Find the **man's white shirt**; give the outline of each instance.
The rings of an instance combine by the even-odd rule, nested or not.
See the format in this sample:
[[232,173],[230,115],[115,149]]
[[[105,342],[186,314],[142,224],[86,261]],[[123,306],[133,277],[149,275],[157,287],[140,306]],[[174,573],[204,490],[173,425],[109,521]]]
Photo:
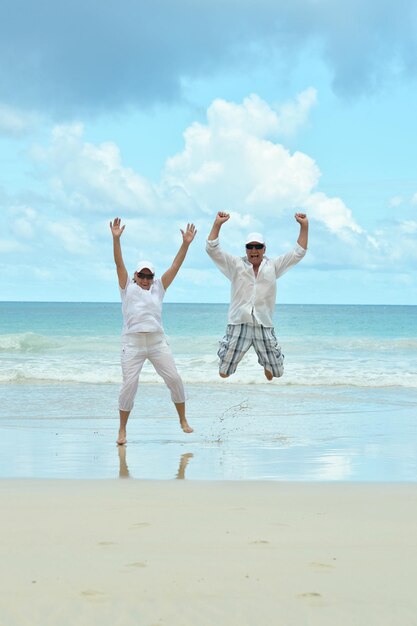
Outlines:
[[273,327],[272,318],[275,306],[276,296],[276,280],[281,276],[291,267],[299,262],[306,255],[306,250],[296,243],[294,249],[276,258],[264,257],[256,277],[252,265],[246,257],[233,256],[223,251],[219,244],[219,238],[212,240],[207,240],[206,248],[207,252],[219,269],[231,282],[231,300],[228,317],[228,323],[234,325],[244,323],[253,324],[254,319],[259,324],[266,327]]

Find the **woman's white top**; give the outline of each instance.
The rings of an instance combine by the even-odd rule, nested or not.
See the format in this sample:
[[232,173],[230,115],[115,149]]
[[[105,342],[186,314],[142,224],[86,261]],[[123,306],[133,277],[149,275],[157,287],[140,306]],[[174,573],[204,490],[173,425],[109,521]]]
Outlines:
[[162,304],[165,292],[161,279],[154,279],[154,280],[149,290],[143,289],[132,280],[128,278],[127,284],[124,289],[120,289],[122,303],[123,325],[122,335],[139,332],[163,332],[162,319]]

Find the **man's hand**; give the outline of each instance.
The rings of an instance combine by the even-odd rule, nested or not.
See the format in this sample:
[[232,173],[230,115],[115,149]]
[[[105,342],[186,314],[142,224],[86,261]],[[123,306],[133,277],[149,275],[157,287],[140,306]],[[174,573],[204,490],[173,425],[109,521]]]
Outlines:
[[197,232],[197,231],[194,224],[192,223],[188,223],[185,231],[181,230],[180,228],[183,239],[183,243],[187,245],[189,245],[193,240]]
[[221,211],[217,213],[215,220],[215,224],[219,225],[220,226],[230,219],[230,214],[225,212],[221,212]]
[[231,214],[221,211],[217,213],[217,214],[210,232],[208,238],[209,241],[213,241],[219,237],[220,230],[222,226],[225,222],[229,220]]
[[298,223],[302,226],[307,226],[308,224],[308,219],[306,214],[304,213],[297,213],[299,212],[295,213],[295,218]]
[[119,239],[122,234],[125,228],[124,224],[121,228],[121,219],[117,217],[113,220],[113,222],[110,221],[110,227],[113,237]]
[[296,212],[295,217],[296,221],[300,224],[300,231],[299,236],[297,242],[303,249],[307,250],[308,238],[308,221],[307,217],[305,213],[300,213]]

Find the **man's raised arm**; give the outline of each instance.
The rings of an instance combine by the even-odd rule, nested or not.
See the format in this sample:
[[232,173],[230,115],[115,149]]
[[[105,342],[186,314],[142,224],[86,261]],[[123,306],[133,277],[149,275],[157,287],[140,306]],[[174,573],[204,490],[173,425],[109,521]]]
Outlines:
[[307,250],[308,242],[308,220],[306,214],[302,213],[296,213],[295,216],[296,221],[300,224],[300,231],[299,236],[297,242],[304,250]]
[[215,219],[211,230],[208,236],[208,241],[216,240],[219,236],[220,231],[221,227],[225,222],[229,220],[231,214],[224,212],[218,212]]

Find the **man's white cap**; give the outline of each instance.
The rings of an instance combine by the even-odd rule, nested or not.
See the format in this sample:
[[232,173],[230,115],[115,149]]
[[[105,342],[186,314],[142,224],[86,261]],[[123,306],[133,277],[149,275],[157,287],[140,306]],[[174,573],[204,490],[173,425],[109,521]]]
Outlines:
[[153,265],[150,261],[146,260],[144,260],[139,262],[136,268],[136,272],[140,272],[145,268],[150,270],[152,274],[155,274],[155,269]]
[[257,232],[251,232],[253,233],[249,233],[246,239],[246,244],[253,242],[262,243],[260,244],[265,244],[265,240],[263,235],[261,233]]

